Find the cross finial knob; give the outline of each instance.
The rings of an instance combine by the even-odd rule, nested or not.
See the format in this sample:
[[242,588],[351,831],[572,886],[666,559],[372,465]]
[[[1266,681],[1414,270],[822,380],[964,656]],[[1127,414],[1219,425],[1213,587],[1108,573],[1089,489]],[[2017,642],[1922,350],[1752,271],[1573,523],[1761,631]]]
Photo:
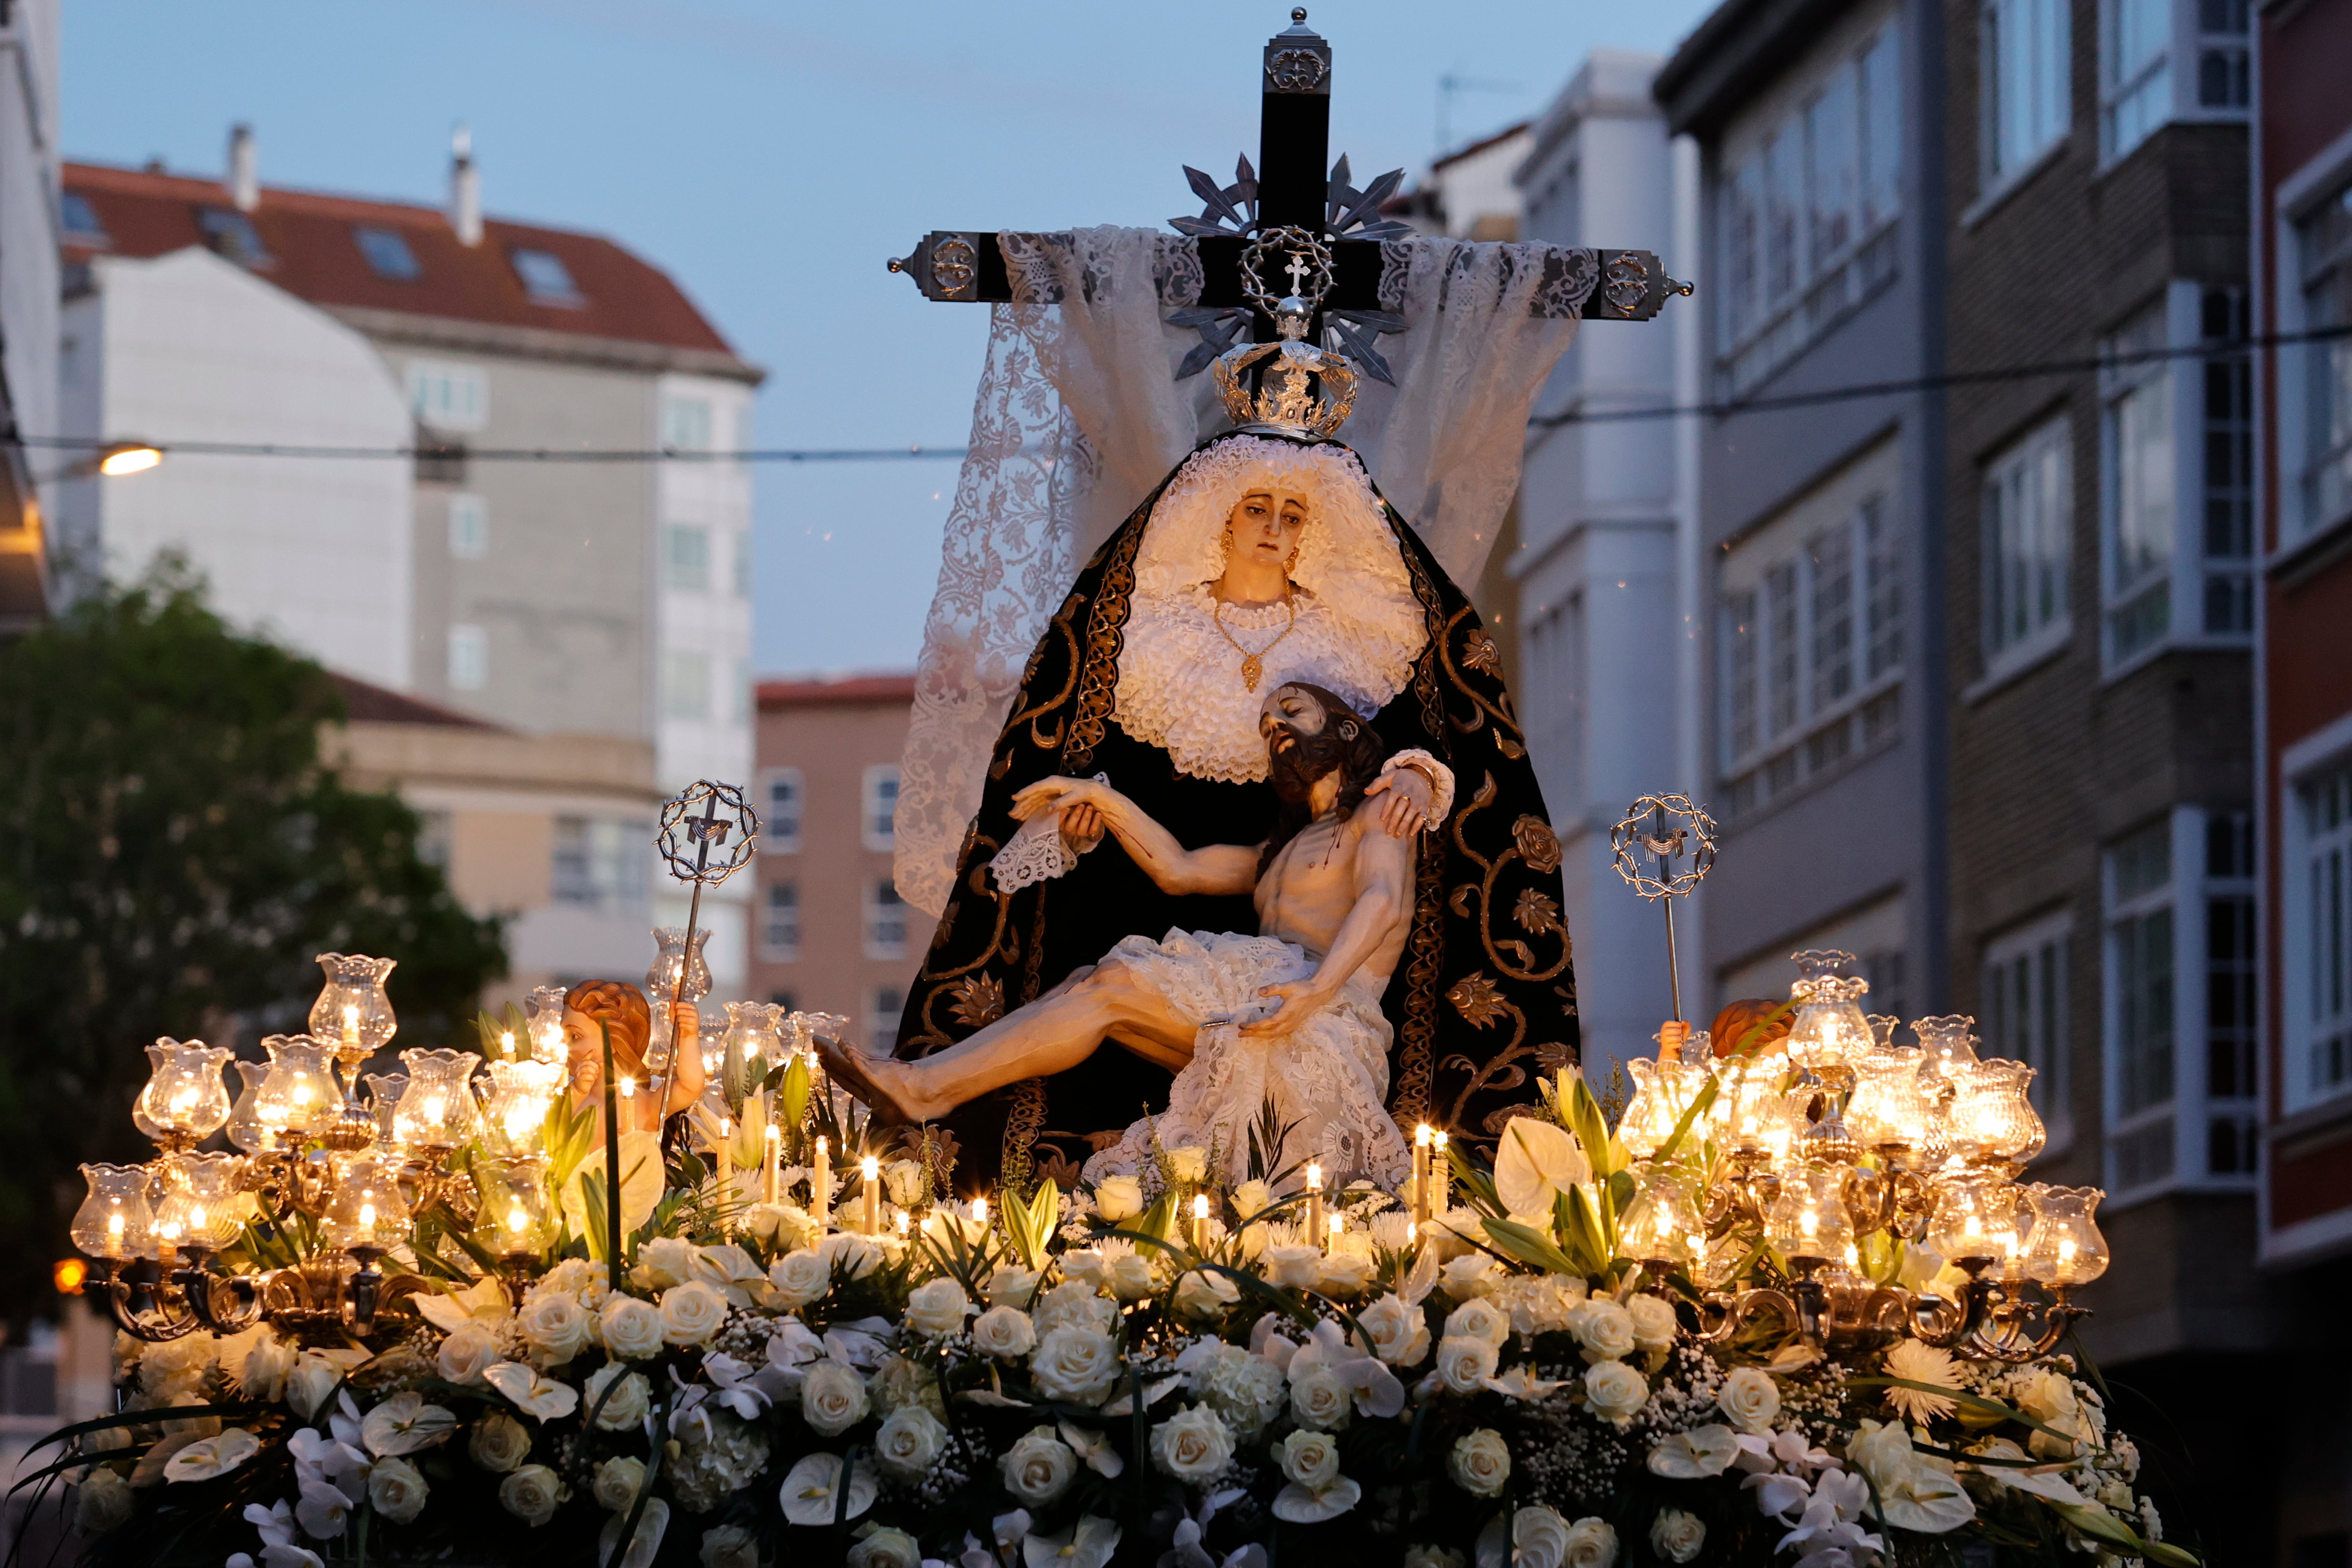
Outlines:
[[1291,19],[1295,25],[1302,25],[1306,22],[1307,16],[1307,8],[1302,6],[1293,8],[1290,14]]

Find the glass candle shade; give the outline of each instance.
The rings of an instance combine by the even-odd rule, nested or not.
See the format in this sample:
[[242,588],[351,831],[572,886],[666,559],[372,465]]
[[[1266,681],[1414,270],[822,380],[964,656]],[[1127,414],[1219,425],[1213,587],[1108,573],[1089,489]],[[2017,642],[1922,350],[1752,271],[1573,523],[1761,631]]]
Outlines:
[[162,1201],[153,1207],[152,1225],[159,1257],[172,1249],[214,1252],[228,1245],[242,1228],[245,1202],[242,1183],[247,1161],[241,1156],[224,1154],[187,1154],[170,1157],[163,1167]]
[[342,1250],[370,1248],[388,1251],[407,1240],[410,1232],[407,1204],[399,1181],[404,1162],[395,1155],[370,1152],[335,1157],[331,1167],[334,1188],[324,1217],[329,1244]]
[[537,1147],[548,1115],[563,1080],[562,1065],[535,1061],[503,1061],[488,1063],[489,1087],[481,1105],[482,1124],[490,1145],[507,1155],[526,1155]]
[[264,1152],[276,1146],[273,1132],[260,1122],[257,1106],[258,1095],[269,1071],[268,1063],[236,1061],[230,1064],[241,1085],[226,1127],[230,1141],[248,1154]]
[[2095,1212],[2105,1193],[2093,1187],[2037,1186],[2032,1192],[2036,1216],[2023,1264],[2026,1276],[2045,1286],[2068,1287],[2085,1284],[2102,1276],[2111,1260],[2108,1247],[2095,1220]]
[[184,1043],[162,1037],[146,1049],[151,1063],[151,1077],[137,1099],[140,1130],[161,1141],[194,1145],[223,1128],[234,1110],[222,1072],[234,1053],[226,1048],[210,1047],[196,1040]]
[[331,1044],[345,1061],[354,1064],[382,1049],[396,1034],[396,1020],[385,989],[385,980],[397,960],[326,952],[315,957],[325,974],[325,984],[309,1014],[309,1032],[315,1038]]
[[394,1140],[404,1147],[416,1151],[445,1152],[465,1143],[475,1129],[477,1106],[471,1081],[482,1060],[478,1053],[444,1049],[413,1049],[400,1053],[410,1080],[394,1113]]
[[556,984],[532,988],[524,1006],[530,1054],[534,1060],[562,1065],[568,1059],[568,1044],[563,1027],[566,988]]
[[2013,1184],[1994,1176],[1962,1174],[1941,1178],[1927,1232],[1928,1244],[1953,1264],[2003,1263],[2019,1249],[2021,1196]]
[[[709,995],[713,981],[703,952],[711,931],[706,927],[696,928],[691,954],[688,952],[687,933],[683,928],[656,928],[652,932],[658,951],[646,976],[646,994],[656,1019],[673,998],[694,1003]],[[681,968],[684,972],[683,991],[678,990]]]
[[256,1096],[255,1115],[261,1125],[273,1134],[304,1137],[322,1132],[339,1114],[341,1098],[331,1071],[333,1046],[306,1034],[266,1036],[261,1043],[270,1061],[268,1072]]
[[1834,1166],[1802,1165],[1781,1173],[1780,1189],[1765,1214],[1767,1240],[1791,1263],[1842,1261],[1854,1237],[1843,1199],[1844,1169]]
[[1874,1046],[1874,1037],[1858,1001],[1868,990],[1866,979],[1822,974],[1795,982],[1791,994],[1801,999],[1784,1045],[1791,1062],[1817,1073],[1836,1071],[1865,1055]]
[[152,1245],[152,1216],[145,1195],[150,1175],[143,1166],[85,1163],[79,1168],[89,1187],[69,1225],[69,1236],[77,1249],[89,1257],[125,1260],[145,1256]]
[[1706,1254],[1706,1228],[1689,1174],[1673,1166],[1654,1166],[1641,1176],[1639,1186],[1620,1221],[1620,1251],[1640,1262],[1683,1268]]
[[395,1142],[394,1121],[397,1104],[408,1083],[406,1073],[363,1074],[362,1081],[369,1092],[369,1107],[376,1122],[380,1142],[388,1145]]
[[[1709,1075],[1707,1067],[1686,1065],[1680,1061],[1634,1058],[1624,1064],[1638,1086],[1617,1130],[1631,1159],[1648,1159],[1665,1145]],[[1706,1131],[1695,1122],[1693,1132],[1675,1151],[1677,1156],[1689,1152],[1690,1138]]]
[[1776,1051],[1748,1059],[1727,1061],[1719,1071],[1716,1139],[1727,1152],[1775,1163],[1784,1158],[1804,1124],[1810,1092],[1790,1093],[1781,1088],[1790,1071],[1786,1057]]
[[2004,1162],[2021,1164],[2039,1153],[2046,1142],[2046,1130],[2027,1097],[2035,1069],[2022,1063],[1997,1057],[1969,1062],[1957,1076],[1952,1100],[1946,1113],[1946,1134],[1952,1154],[1961,1160],[1988,1164]]
[[1977,1060],[1970,1029],[1974,1020],[1969,1014],[1920,1018],[1911,1026],[1924,1053],[1923,1074],[1955,1082],[1960,1074]]
[[1916,1049],[1888,1048],[1873,1051],[1853,1063],[1857,1080],[1843,1113],[1851,1134],[1860,1143],[1876,1148],[1902,1147],[1915,1149],[1926,1143],[1931,1113],[1919,1081],[1924,1054]]
[[1875,1049],[1882,1050],[1892,1049],[1894,1030],[1900,1026],[1900,1019],[1894,1015],[1865,1014],[1865,1021],[1873,1032]]
[[474,1174],[481,1200],[474,1239],[495,1257],[515,1258],[540,1253],[554,1238],[554,1208],[548,1197],[548,1161],[543,1155],[529,1154],[497,1157],[477,1163]]

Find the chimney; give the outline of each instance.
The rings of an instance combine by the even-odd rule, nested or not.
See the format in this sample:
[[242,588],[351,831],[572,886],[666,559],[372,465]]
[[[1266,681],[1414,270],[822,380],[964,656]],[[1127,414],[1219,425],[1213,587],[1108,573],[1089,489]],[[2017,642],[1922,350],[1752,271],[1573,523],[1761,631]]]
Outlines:
[[226,180],[235,208],[248,214],[257,208],[259,197],[256,141],[250,124],[237,123],[231,128],[227,152],[227,174]]
[[461,124],[453,133],[447,220],[460,243],[470,247],[480,244],[483,235],[478,172],[472,159],[470,131]]

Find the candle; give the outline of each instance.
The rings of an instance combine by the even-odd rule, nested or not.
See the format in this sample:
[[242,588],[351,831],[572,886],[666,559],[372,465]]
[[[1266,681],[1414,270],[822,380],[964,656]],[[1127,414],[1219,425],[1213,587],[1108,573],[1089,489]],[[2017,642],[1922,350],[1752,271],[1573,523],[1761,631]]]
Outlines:
[[764,1130],[762,1202],[772,1206],[780,1202],[781,1129],[772,1122]]
[[1345,1231],[1345,1215],[1336,1213],[1329,1216],[1328,1222],[1328,1244],[1331,1249],[1337,1249]]
[[828,1140],[821,1135],[816,1140],[814,1167],[811,1181],[811,1211],[817,1235],[821,1237],[829,1229],[831,1166]]
[[504,1030],[500,1036],[500,1052],[503,1057],[512,1059],[515,1055],[515,1038],[512,1030]]
[[1321,1245],[1324,1234],[1324,1206],[1320,1164],[1309,1163],[1306,1168],[1307,1204],[1307,1235],[1311,1245]]
[[879,1207],[880,1186],[878,1157],[867,1156],[861,1160],[861,1174],[863,1184],[863,1202],[861,1233],[871,1236],[879,1234]]
[[1204,1253],[1208,1246],[1210,1204],[1206,1194],[1197,1194],[1192,1201],[1192,1247],[1196,1253]]
[[341,1010],[341,1044],[344,1053],[356,1054],[361,1048],[359,1027],[359,1007],[355,1004],[345,1004]]
[[1449,1134],[1442,1130],[1433,1130],[1428,1200],[1429,1213],[1433,1217],[1444,1214],[1450,1207],[1450,1158],[1447,1153]]
[[989,1208],[986,1197],[976,1197],[971,1202],[970,1210],[974,1234],[971,1239],[976,1241],[985,1239],[989,1219]]
[[723,1206],[731,1196],[732,1168],[730,1143],[732,1130],[730,1119],[722,1116],[719,1121],[718,1131],[719,1134],[714,1150],[716,1182],[718,1199]]
[[1429,1217],[1429,1184],[1433,1130],[1426,1123],[1416,1126],[1413,1142],[1411,1186],[1411,1210],[1415,1223],[1425,1223]]

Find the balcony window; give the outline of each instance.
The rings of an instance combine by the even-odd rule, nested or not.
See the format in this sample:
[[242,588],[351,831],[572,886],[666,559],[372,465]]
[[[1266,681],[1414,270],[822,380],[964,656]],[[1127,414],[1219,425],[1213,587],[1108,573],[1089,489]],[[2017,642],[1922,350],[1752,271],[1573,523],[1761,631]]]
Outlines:
[[672,523],[665,528],[664,568],[665,586],[674,592],[707,593],[710,585],[710,529],[700,525]]
[[455,363],[421,361],[409,363],[406,375],[412,413],[419,423],[436,431],[474,431],[481,429],[487,421],[487,383],[480,368]]
[[[2202,396],[2202,631],[2214,634],[2250,634],[2253,626],[2252,560],[2254,552],[2252,370],[2252,357],[2241,354],[2206,359],[2200,369]],[[2200,338],[2207,343],[2244,343],[2250,333],[2247,296],[2243,288],[2203,288],[2200,304]]]
[[603,915],[635,916],[643,913],[648,902],[648,863],[651,824],[641,821],[562,815],[555,820],[551,890],[556,903]]
[[866,957],[880,960],[897,960],[907,956],[908,911],[891,878],[885,876],[868,883],[865,903],[864,947]]
[[[2336,337],[2293,350],[2304,360],[2301,452],[2282,453],[2282,459],[2296,467],[2303,531],[2314,532],[2352,513],[2352,337]],[[2296,245],[2301,274],[2302,326],[2308,330],[2352,324],[2352,184],[2346,185],[2297,224]],[[2282,392],[2294,387],[2296,379],[2282,373]]]
[[801,847],[803,813],[805,797],[803,777],[798,768],[782,768],[769,769],[762,775],[761,850],[771,854],[797,852]]
[[451,557],[460,559],[479,559],[487,555],[487,508],[482,497],[477,495],[463,493],[449,497],[447,517],[448,547]]
[[2164,306],[2153,306],[2105,342],[2112,363],[2101,371],[2105,470],[2103,497],[2105,532],[2107,660],[2112,666],[2126,663],[2165,639],[2172,622],[2171,583],[2175,541],[2177,458],[2170,368],[2164,360],[2145,358],[2166,343]]
[[482,690],[488,684],[488,650],[486,630],[480,626],[461,624],[449,627],[446,646],[446,680],[451,690],[467,692]]
[[2290,907],[2288,1007],[2291,1034],[2300,1034],[2300,1070],[2290,1069],[2286,1087],[2290,1102],[2326,1100],[2352,1090],[2352,766],[2338,765],[2303,782],[2296,791],[2298,842],[2286,863],[2288,898],[2302,904],[2299,911]]
[[705,452],[712,447],[712,406],[707,398],[672,394],[663,397],[661,406],[661,444],[667,449],[688,452]]
[[862,838],[866,848],[885,852],[895,848],[895,813],[899,793],[899,768],[896,764],[868,767],[864,772],[862,794]]
[[1980,49],[1982,188],[1990,191],[2016,176],[2069,132],[2071,119],[2069,0],[1989,0],[1981,13]]
[[2073,1139],[2072,1082],[2068,1050],[2068,947],[2074,925],[2071,914],[2062,912],[1996,937],[1985,948],[1978,1009],[1984,1051],[2026,1063],[2036,1071],[2030,1091],[2032,1104],[2044,1122],[2048,1136],[2047,1153],[2060,1153]]
[[1987,468],[1982,492],[1983,654],[1988,674],[2000,674],[2031,661],[2070,636],[2069,573],[2073,532],[2071,422],[2062,415],[2041,425],[1995,456]]
[[873,991],[867,1023],[867,1033],[870,1049],[878,1053],[886,1053],[895,1051],[906,1002],[903,989],[893,987],[879,987]]
[[688,650],[668,650],[662,654],[662,712],[666,718],[683,720],[704,720],[711,716],[711,660],[706,653]]
[[786,881],[771,883],[766,889],[761,929],[762,956],[771,961],[790,962],[799,957],[801,933],[799,889],[795,882]]

